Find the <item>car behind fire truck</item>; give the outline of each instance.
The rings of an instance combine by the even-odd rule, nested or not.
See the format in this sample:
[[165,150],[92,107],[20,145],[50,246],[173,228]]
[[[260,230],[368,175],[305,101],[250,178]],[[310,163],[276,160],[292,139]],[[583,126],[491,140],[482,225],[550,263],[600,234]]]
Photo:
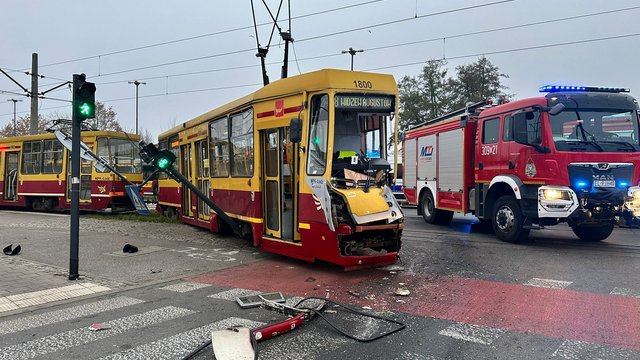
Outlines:
[[571,86],[546,86],[539,89],[546,95],[493,106],[488,102],[475,103],[406,131],[403,144],[404,190],[409,203],[415,204],[426,222],[434,224],[449,224],[454,212],[474,214],[483,223],[492,227],[498,238],[510,242],[517,242],[526,238],[531,230],[566,222],[580,239],[587,241],[602,241],[611,234],[617,221],[622,218],[628,223],[638,222],[640,214],[640,155],[638,105],[627,89]]

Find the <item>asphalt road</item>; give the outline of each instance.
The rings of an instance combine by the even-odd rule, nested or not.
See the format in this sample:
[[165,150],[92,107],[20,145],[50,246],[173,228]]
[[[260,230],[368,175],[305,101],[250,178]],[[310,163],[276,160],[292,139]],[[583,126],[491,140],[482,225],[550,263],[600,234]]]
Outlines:
[[[306,296],[324,297],[403,322],[408,326],[399,332],[369,343],[356,342],[339,334],[318,318],[294,331],[258,345],[261,359],[622,359],[640,359],[640,263],[639,230],[617,228],[610,239],[600,243],[582,243],[565,225],[532,232],[530,241],[519,244],[504,243],[474,228],[471,217],[456,217],[448,228],[425,224],[413,209],[407,209],[401,256],[404,268],[375,269],[346,273],[326,264],[311,264],[257,252],[238,239],[217,237],[204,231],[181,225],[110,222],[83,219],[81,237],[81,256],[81,272],[110,286],[113,290],[90,297],[42,305],[23,311],[0,316],[0,359],[120,358],[133,359],[180,358],[208,337],[211,330],[238,325],[253,327],[279,319],[283,316],[263,309],[241,309],[232,301],[240,295],[281,290],[293,303]],[[4,238],[20,236],[25,245],[24,260],[66,267],[66,218],[0,212],[0,232]],[[342,308],[328,307],[324,314],[347,331],[360,336],[371,336],[391,328],[392,324],[348,314]],[[115,256],[125,241],[153,250],[134,256]],[[92,333],[87,327],[94,322],[110,325],[111,329]],[[198,355],[196,359],[213,359],[210,348]],[[398,288],[409,289],[409,296],[393,295]]]

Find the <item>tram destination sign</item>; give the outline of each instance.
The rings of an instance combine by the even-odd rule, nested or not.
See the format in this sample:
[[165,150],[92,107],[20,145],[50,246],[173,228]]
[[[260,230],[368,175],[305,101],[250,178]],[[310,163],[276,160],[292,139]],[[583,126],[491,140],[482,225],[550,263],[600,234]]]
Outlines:
[[373,110],[379,110],[394,111],[394,96],[364,95],[335,95],[335,108],[340,109],[350,109]]

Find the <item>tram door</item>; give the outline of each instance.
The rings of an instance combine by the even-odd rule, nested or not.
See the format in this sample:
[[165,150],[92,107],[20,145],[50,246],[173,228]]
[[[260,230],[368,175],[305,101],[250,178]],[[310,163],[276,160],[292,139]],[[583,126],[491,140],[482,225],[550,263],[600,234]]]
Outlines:
[[294,151],[294,144],[289,142],[289,127],[263,130],[261,138],[263,154],[262,179],[262,185],[264,197],[264,213],[265,234],[280,239],[290,241],[296,241],[300,239],[297,227],[297,195],[296,163],[293,158]]
[[17,199],[17,188],[18,182],[17,182],[19,158],[19,152],[6,152],[5,154],[4,183],[4,187],[3,191],[5,200],[16,201]]
[[[91,193],[92,179],[91,181],[92,166],[91,162],[87,160],[81,158],[80,161],[81,166],[80,185],[79,199],[81,203],[89,203],[91,200]],[[71,198],[72,178],[71,174],[72,172],[71,151],[67,151],[68,155],[67,170],[67,183],[66,202],[71,202]]]
[[[187,179],[192,180],[191,175],[191,144],[180,145],[180,167],[181,172]],[[192,217],[191,211],[192,193],[184,183],[181,190],[182,200],[182,216]]]
[[[201,192],[209,196],[210,189],[209,178],[210,174],[209,169],[209,160],[207,139],[198,141],[195,143],[196,155],[196,186]],[[210,217],[210,208],[203,200],[197,197],[197,207],[198,219],[205,221],[209,221]]]

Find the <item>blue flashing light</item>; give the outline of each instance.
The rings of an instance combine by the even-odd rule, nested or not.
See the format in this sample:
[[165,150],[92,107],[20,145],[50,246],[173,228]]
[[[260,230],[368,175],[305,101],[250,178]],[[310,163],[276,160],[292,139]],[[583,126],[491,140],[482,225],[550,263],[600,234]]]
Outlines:
[[575,185],[577,189],[586,189],[589,185],[590,184],[586,181],[582,180],[578,180]]
[[539,88],[539,92],[548,92],[546,93],[555,92],[565,92],[569,91],[578,92],[602,92],[611,93],[630,92],[630,89],[626,88],[599,87],[583,86],[576,86],[554,85],[546,85]]
[[622,180],[618,182],[617,185],[620,188],[625,188],[629,186],[629,183],[626,181]]

